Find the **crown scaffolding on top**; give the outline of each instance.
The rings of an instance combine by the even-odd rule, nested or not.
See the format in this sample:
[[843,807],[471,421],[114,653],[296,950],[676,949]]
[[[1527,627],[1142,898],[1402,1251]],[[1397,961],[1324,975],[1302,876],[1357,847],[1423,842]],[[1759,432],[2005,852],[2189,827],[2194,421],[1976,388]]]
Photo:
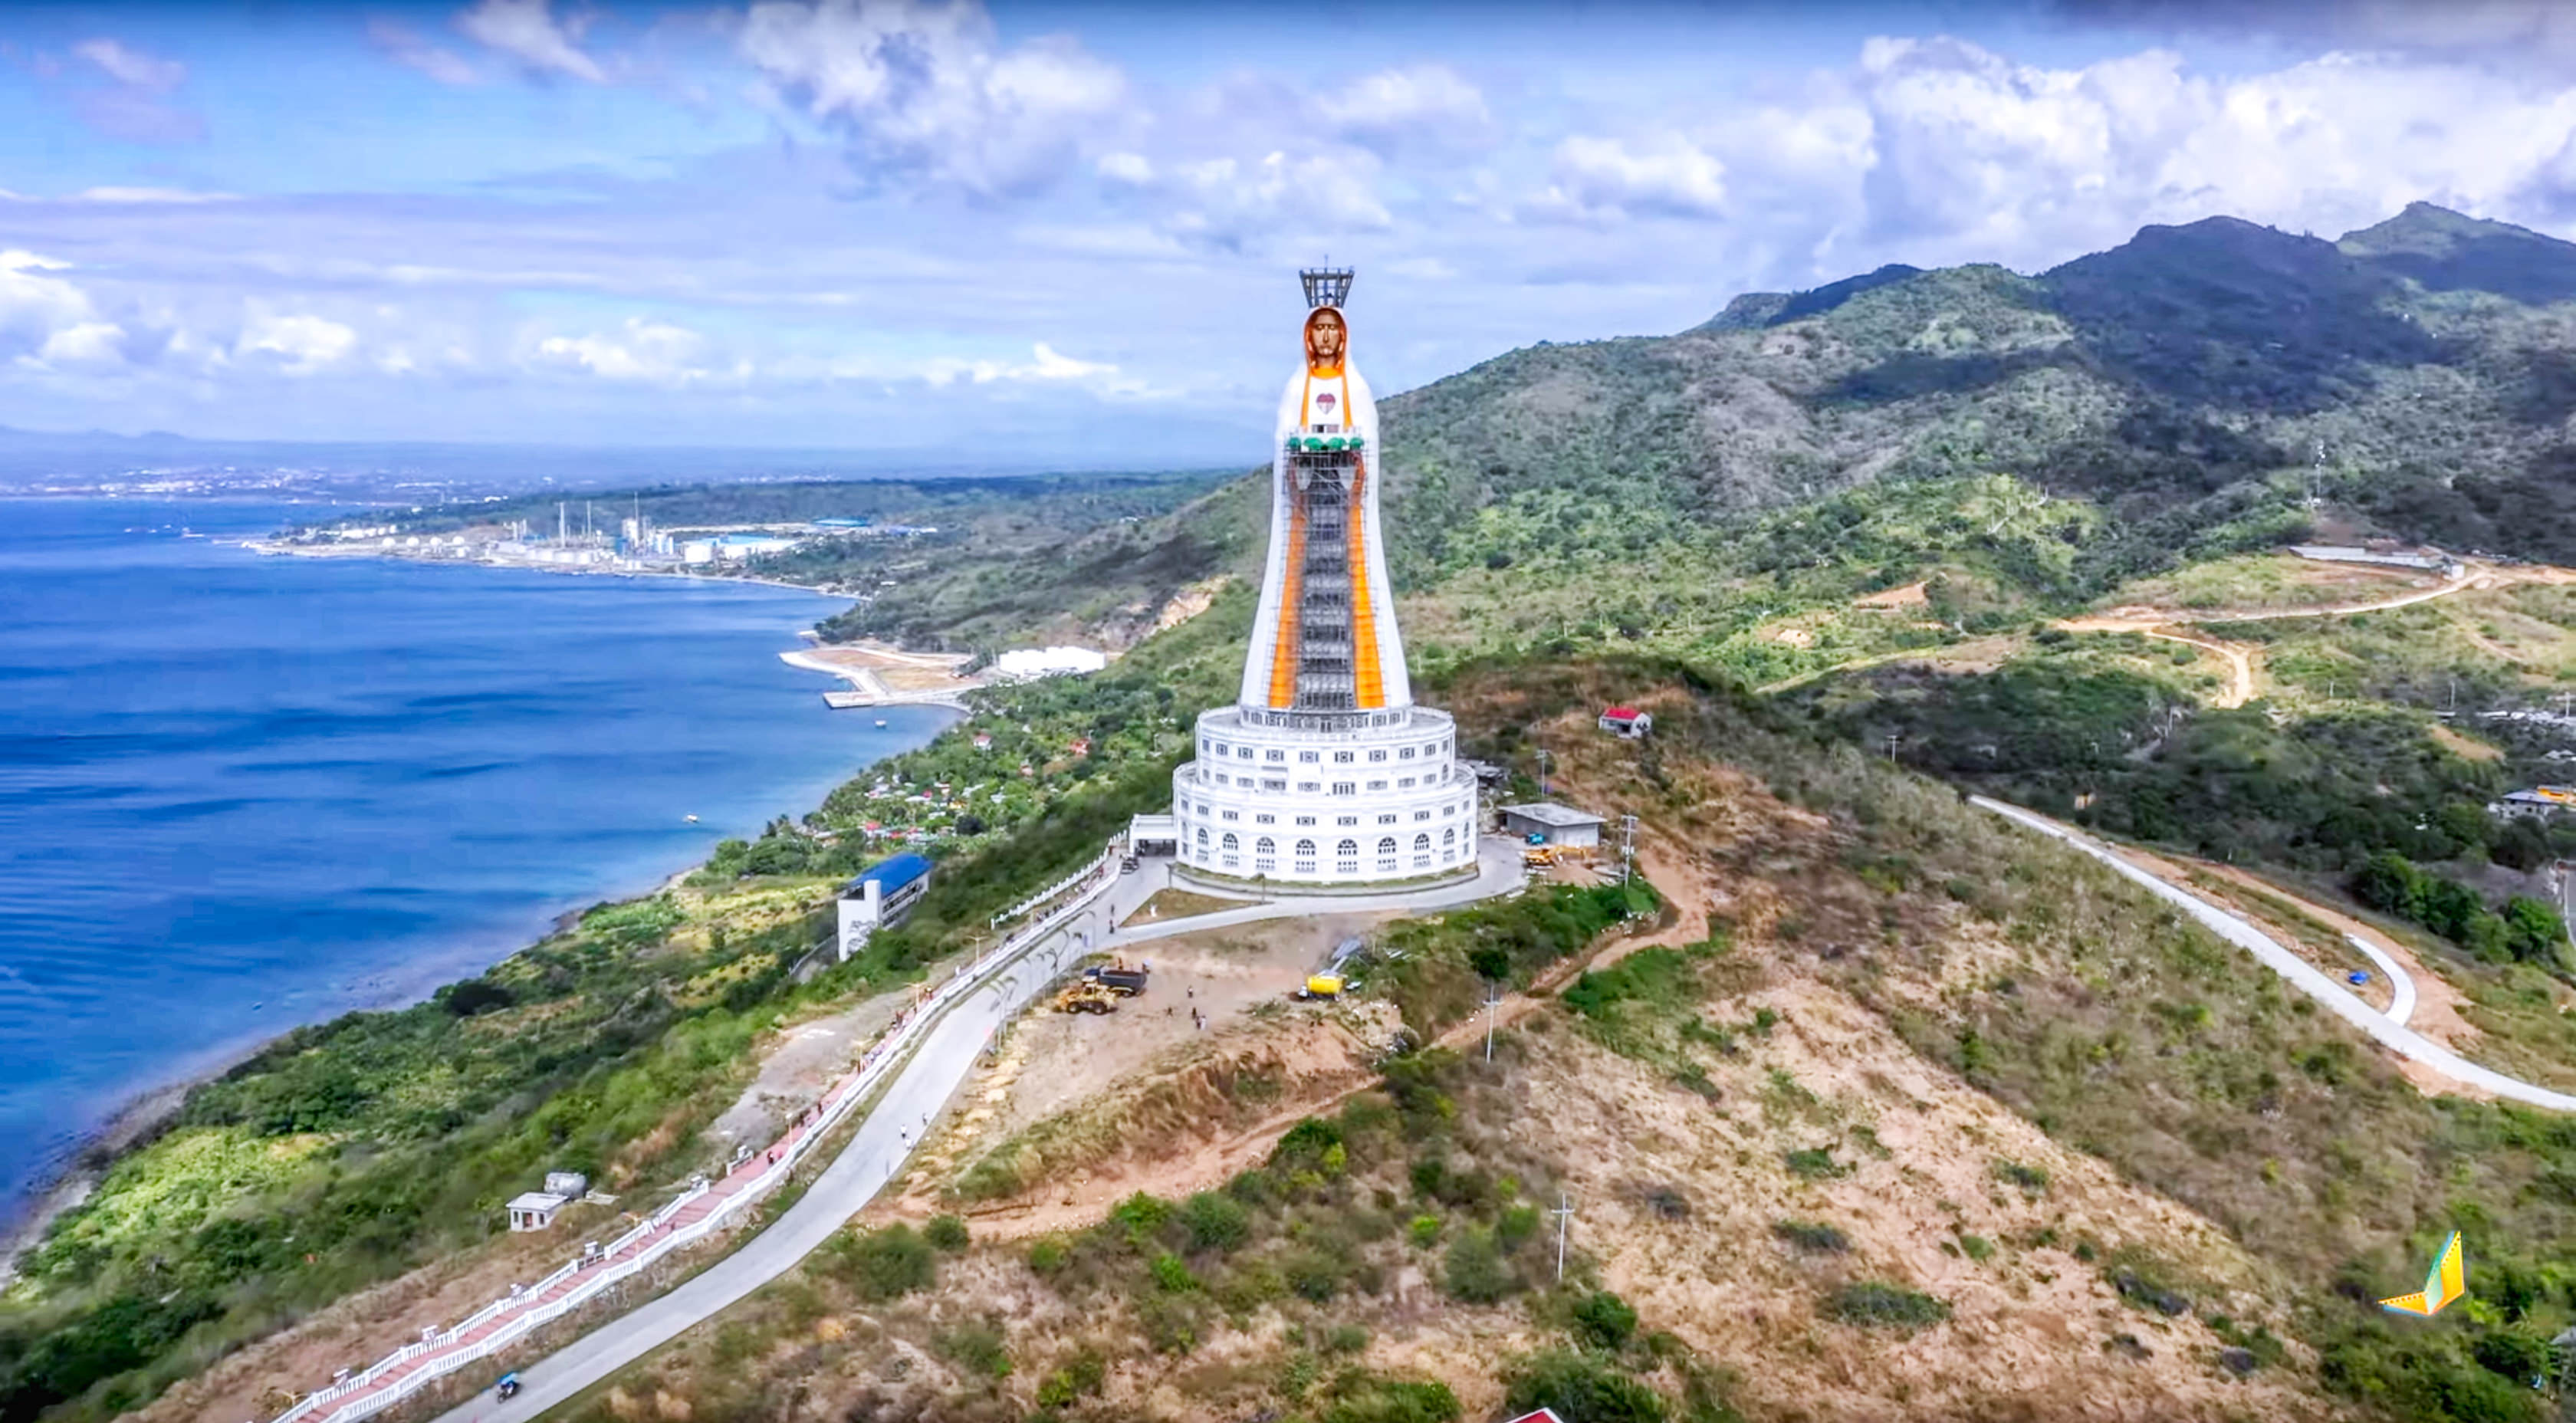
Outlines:
[[1354,276],[1352,268],[1327,268],[1300,269],[1299,276],[1310,307],[1343,307]]

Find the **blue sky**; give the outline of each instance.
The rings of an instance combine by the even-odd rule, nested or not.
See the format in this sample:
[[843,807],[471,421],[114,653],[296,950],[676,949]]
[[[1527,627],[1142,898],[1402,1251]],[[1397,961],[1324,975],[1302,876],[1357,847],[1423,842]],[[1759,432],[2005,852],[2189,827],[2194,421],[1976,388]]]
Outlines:
[[2509,0],[2252,8],[2188,0],[2035,0],[2017,5],[1039,5],[781,0],[697,9],[478,0],[466,5],[20,7],[0,37],[0,425],[231,437],[844,447],[1039,461],[1237,462],[1258,445],[1299,314],[1292,268],[1325,255],[1358,265],[1354,348],[1382,391],[1414,386],[1528,342],[1676,331],[1741,291],[1806,287],[1892,261],[2044,267],[2121,241],[2139,225],[2226,213],[2332,236],[2422,199],[2576,236],[2576,8]]

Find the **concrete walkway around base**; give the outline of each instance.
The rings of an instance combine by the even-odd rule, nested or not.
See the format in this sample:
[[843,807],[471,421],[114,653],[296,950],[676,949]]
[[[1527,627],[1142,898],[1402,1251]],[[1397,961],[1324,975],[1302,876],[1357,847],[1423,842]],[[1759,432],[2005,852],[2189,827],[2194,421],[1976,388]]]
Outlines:
[[[2447,1078],[2501,1098],[2553,1110],[2576,1112],[2576,1096],[2555,1092],[2475,1064],[2406,1027],[2400,1019],[2373,1008],[2331,978],[2236,915],[2133,864],[2101,841],[2039,814],[1982,796],[1973,796],[1971,803],[2082,851],[2176,907],[2229,942],[2247,950],[2291,984],[2388,1049]],[[2371,956],[2392,974],[2392,984],[2404,986],[2402,995],[2391,1007],[2413,1011],[2414,984],[2390,962],[2374,951]]]
[[1094,906],[1030,949],[986,986],[949,1006],[841,1152],[791,1208],[734,1252],[677,1287],[538,1360],[512,1365],[524,1389],[505,1403],[485,1389],[439,1417],[438,1423],[520,1423],[562,1404],[784,1273],[825,1242],[894,1179],[934,1116],[944,1107],[994,1033],[1026,1004],[1092,952],[1125,952],[1153,940],[1264,920],[1322,915],[1454,908],[1511,892],[1527,883],[1517,842],[1487,836],[1479,846],[1479,875],[1472,881],[1409,893],[1274,899],[1237,908],[1124,929],[1114,927],[1166,885],[1168,861],[1150,860],[1136,873],[1114,876]]

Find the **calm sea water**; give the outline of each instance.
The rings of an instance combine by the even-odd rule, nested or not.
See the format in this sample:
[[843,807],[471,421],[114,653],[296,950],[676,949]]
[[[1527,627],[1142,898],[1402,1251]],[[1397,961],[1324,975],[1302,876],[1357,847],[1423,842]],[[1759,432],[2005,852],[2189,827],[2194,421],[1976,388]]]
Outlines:
[[126,1100],[299,1023],[407,1000],[523,946],[562,911],[644,888],[779,813],[801,814],[859,766],[926,741],[951,714],[931,709],[833,714],[820,699],[830,682],[775,657],[836,603],[780,588],[262,556],[217,541],[313,516],[311,508],[0,499],[0,1211]]

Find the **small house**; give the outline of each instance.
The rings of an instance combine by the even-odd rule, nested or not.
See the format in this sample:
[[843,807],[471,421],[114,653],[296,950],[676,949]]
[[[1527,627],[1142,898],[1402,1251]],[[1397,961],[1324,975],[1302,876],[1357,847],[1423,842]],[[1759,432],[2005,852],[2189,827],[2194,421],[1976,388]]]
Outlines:
[[1650,734],[1652,727],[1651,715],[1632,707],[1615,705],[1604,708],[1598,719],[1599,729],[1627,739],[1639,739]]
[[2507,793],[2498,801],[2489,805],[2490,813],[2506,819],[2528,819],[2549,820],[2563,814],[2576,813],[2576,787],[2546,785]]
[[1503,807],[1501,812],[1504,832],[1526,843],[1576,849],[1597,848],[1604,818],[1558,804],[1542,802]]
[[988,732],[977,732],[973,738],[974,749],[978,751],[989,751],[993,743],[993,736]]
[[524,1193],[507,1202],[507,1209],[510,1228],[513,1232],[531,1232],[549,1229],[557,1215],[568,1202],[567,1196],[550,1192],[536,1191]]

